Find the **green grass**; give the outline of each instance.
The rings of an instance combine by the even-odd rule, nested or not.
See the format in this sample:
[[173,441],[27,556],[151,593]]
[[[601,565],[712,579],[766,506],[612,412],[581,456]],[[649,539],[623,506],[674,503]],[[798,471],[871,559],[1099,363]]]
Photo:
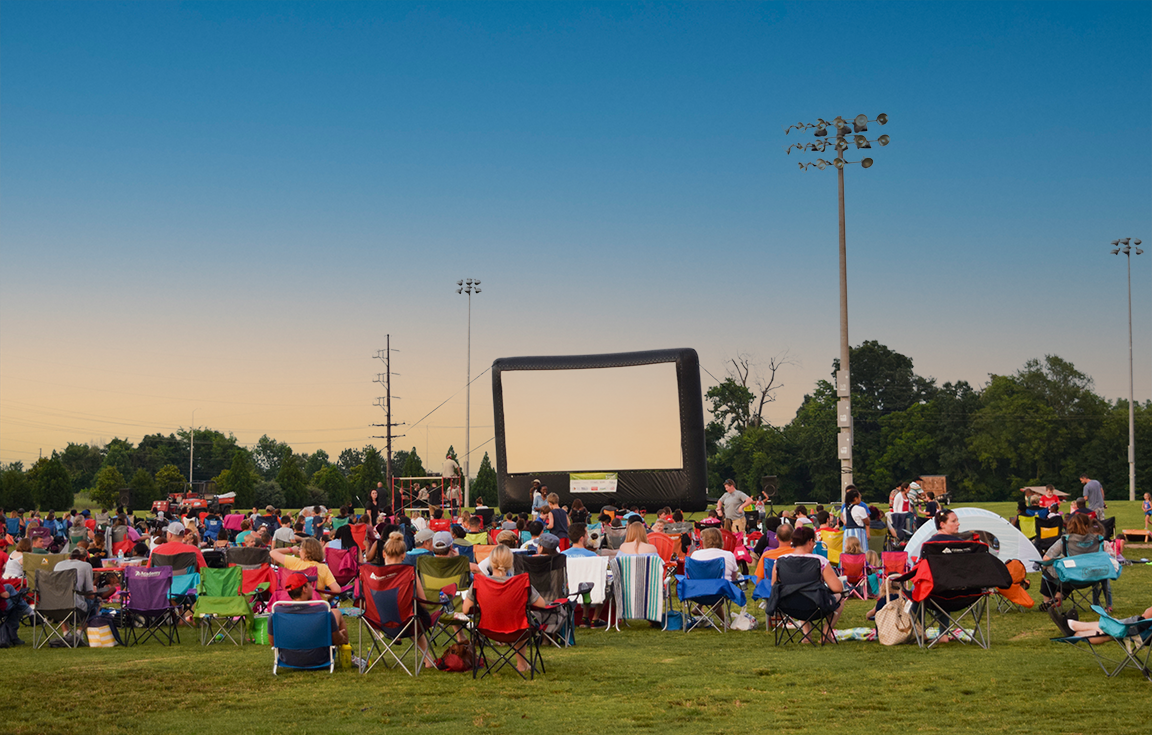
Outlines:
[[[475,683],[468,675],[428,671],[415,678],[379,668],[366,676],[339,670],[335,673],[288,672],[272,677],[270,649],[258,646],[201,648],[190,631],[181,646],[31,651],[29,647],[0,651],[8,731],[16,733],[355,733],[402,727],[417,733],[494,731],[747,733],[774,730],[812,734],[838,728],[879,733],[922,732],[1025,731],[1136,733],[1147,731],[1147,704],[1152,685],[1131,671],[1108,681],[1088,655],[1048,640],[1056,631],[1046,615],[1035,611],[992,615],[992,648],[986,651],[953,643],[925,653],[914,646],[887,648],[876,643],[846,642],[834,647],[774,647],[762,624],[753,632],[663,632],[640,625],[621,632],[580,631],[576,648],[545,652],[548,674],[526,683],[508,671]],[[1152,603],[1152,566],[1128,566],[1114,586],[1116,615],[1136,614]],[[852,601],[839,627],[863,626],[871,603]],[[995,504],[991,510],[1012,511],[1012,504]]]

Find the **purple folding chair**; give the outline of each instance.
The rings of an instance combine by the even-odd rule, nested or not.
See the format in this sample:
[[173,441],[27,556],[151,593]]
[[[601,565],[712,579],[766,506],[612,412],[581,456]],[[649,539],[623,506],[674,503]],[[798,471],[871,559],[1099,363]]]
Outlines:
[[133,645],[145,642],[150,638],[154,638],[163,645],[166,637],[168,645],[180,642],[177,625],[179,619],[175,608],[169,598],[173,576],[171,567],[129,567],[124,570],[125,598],[122,605],[121,620],[126,632],[124,639],[126,645]]

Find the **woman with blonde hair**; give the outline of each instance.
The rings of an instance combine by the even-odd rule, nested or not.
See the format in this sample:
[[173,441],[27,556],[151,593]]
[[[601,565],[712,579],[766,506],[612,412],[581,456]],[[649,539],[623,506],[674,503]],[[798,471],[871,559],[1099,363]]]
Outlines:
[[646,530],[643,522],[635,521],[628,525],[625,540],[619,547],[618,554],[630,554],[634,555],[643,554],[657,554],[659,550],[652,544],[648,543]]
[[320,542],[314,538],[305,538],[297,545],[290,548],[274,549],[270,551],[271,560],[276,564],[295,571],[305,571],[312,567],[316,568],[317,579],[316,588],[336,593],[340,592],[341,588],[335,579],[325,561],[324,551]]

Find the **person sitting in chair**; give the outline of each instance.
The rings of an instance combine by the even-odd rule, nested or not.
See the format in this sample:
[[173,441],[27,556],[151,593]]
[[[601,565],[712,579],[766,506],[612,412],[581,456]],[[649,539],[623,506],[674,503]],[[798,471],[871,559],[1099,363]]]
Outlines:
[[639,520],[628,523],[626,538],[619,548],[618,553],[626,555],[657,554],[658,550],[656,546],[648,542],[644,522]]
[[691,554],[690,558],[702,561],[706,561],[718,558],[724,559],[725,565],[725,578],[738,584],[741,580],[739,568],[733,553],[723,549],[723,538],[719,528],[710,527],[704,529],[701,533],[702,548],[698,549]]
[[[507,546],[497,545],[492,551],[486,561],[490,562],[491,570],[490,579],[503,583],[512,578],[513,568],[513,553]],[[476,606],[474,588],[470,587],[465,594],[462,609],[463,614],[469,614]],[[533,607],[543,608],[548,606],[546,602],[535,589],[529,586],[529,604]],[[516,667],[518,671],[525,672],[529,667],[527,660],[522,655],[522,645],[516,649]]]
[[[821,578],[828,589],[834,596],[838,595],[838,606],[833,610],[822,611],[830,614],[829,621],[829,627],[834,628],[843,611],[846,598],[842,581],[826,558],[814,553],[816,538],[815,532],[809,525],[794,529],[792,536],[792,553],[785,558],[811,558],[819,561]],[[780,562],[773,566],[771,581],[774,588],[777,584],[779,567]],[[804,627],[804,634],[806,638],[810,632],[810,625],[806,623]]]
[[[1111,637],[1101,631],[1098,623],[1085,622],[1079,621],[1077,611],[1073,610],[1063,613],[1056,607],[1049,608],[1049,614],[1063,635],[1067,637],[1089,637],[1089,642],[1093,644],[1099,644],[1107,642]],[[1152,619],[1152,607],[1150,607],[1137,616],[1132,616],[1117,620],[1122,624],[1129,625],[1145,620]]]
[[[283,584],[291,600],[296,602],[311,601],[314,595],[314,586],[304,573],[298,572],[293,572]],[[349,638],[346,623],[340,611],[335,608],[330,608],[331,617],[332,645],[341,646],[348,643]],[[314,662],[299,660],[293,660],[292,654],[305,655],[309,652],[281,651],[280,655],[282,660],[288,665],[301,666],[309,665]]]

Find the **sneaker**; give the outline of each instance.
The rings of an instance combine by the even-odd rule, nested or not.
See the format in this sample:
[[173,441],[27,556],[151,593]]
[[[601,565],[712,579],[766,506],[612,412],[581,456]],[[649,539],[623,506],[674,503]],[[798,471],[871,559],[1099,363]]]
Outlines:
[[589,627],[593,629],[602,629],[607,627],[607,623],[602,620],[595,620],[591,622]]
[[1060,630],[1064,637],[1074,637],[1075,633],[1068,624],[1068,616],[1064,614],[1056,607],[1048,608],[1048,615]]

